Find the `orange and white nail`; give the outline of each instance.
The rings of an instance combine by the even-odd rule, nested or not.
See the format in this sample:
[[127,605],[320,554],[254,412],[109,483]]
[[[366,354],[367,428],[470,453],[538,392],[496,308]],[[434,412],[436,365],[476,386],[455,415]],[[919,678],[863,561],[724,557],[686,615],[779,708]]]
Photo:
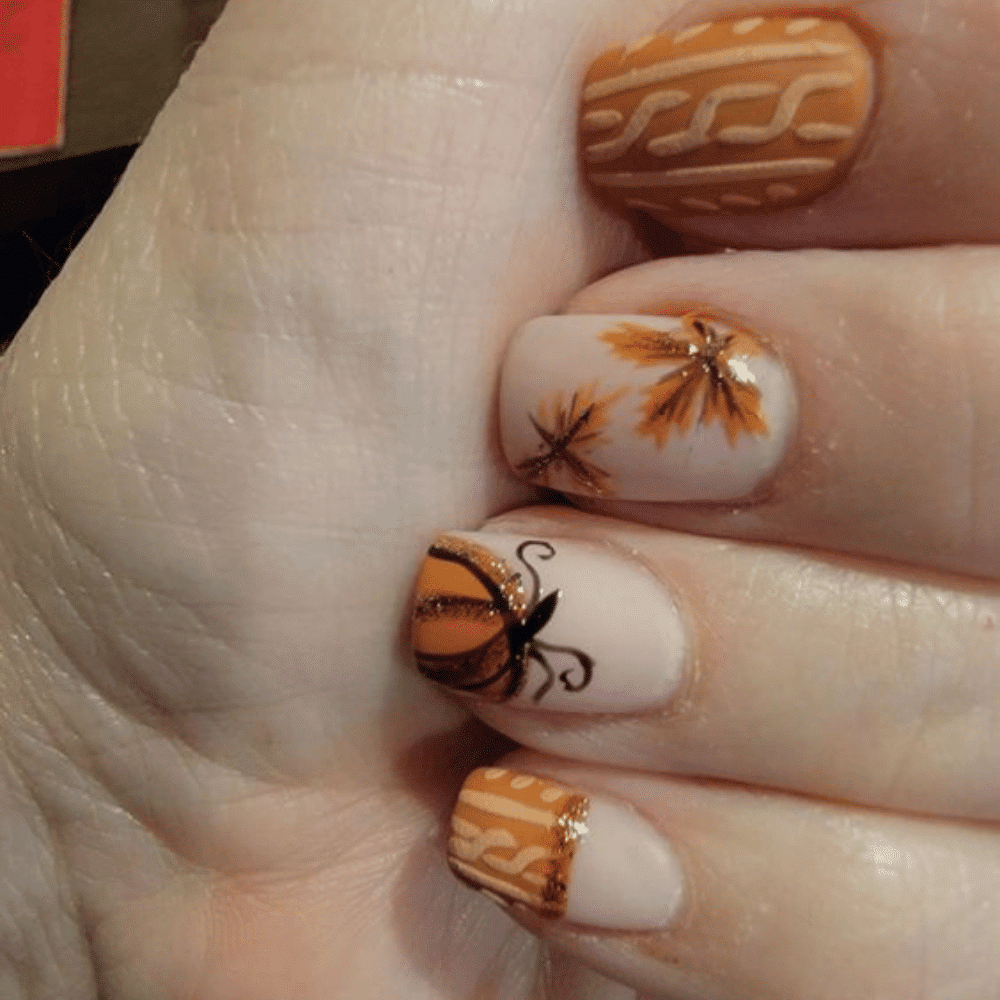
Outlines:
[[871,122],[876,96],[876,67],[873,49],[856,26],[830,12],[822,16],[739,16],[677,29],[610,50],[593,62],[583,83],[580,128],[581,155],[587,179],[600,194],[618,206],[643,210],[666,222],[686,216],[758,214],[811,203],[843,179],[860,152]]
[[529,322],[513,340],[503,367],[501,395],[502,442],[508,462],[521,478],[567,493],[639,501],[670,502],[714,502],[747,499],[779,467],[794,431],[796,411],[795,387],[787,369],[763,336],[739,319],[709,308],[690,305],[671,310],[677,315],[607,315],[577,314],[543,317]]
[[411,634],[417,666],[426,677],[457,692],[489,702],[521,704],[552,711],[622,713],[661,708],[679,688],[686,659],[685,632],[678,609],[661,582],[639,563],[600,547],[562,539],[543,539],[504,534],[456,532],[440,536],[430,548],[417,580]]
[[457,876],[500,903],[526,906],[541,915],[591,927],[627,931],[654,930],[668,925],[677,913],[684,895],[684,874],[675,853],[651,823],[626,804],[569,788],[548,779],[501,767],[476,769],[465,781],[452,816],[448,860]]

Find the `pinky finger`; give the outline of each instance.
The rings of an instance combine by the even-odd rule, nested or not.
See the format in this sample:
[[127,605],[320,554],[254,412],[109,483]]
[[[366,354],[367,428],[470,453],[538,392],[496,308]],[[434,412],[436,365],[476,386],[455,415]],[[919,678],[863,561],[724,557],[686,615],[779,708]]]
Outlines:
[[995,829],[859,809],[733,786],[705,785],[640,774],[576,767],[522,751],[497,767],[472,772],[460,794],[453,819],[449,861],[460,878],[505,907],[527,928],[574,957],[646,996],[690,1000],[975,1000],[1000,995],[1000,973],[993,959],[1000,921],[993,904],[1000,894],[1000,837]]

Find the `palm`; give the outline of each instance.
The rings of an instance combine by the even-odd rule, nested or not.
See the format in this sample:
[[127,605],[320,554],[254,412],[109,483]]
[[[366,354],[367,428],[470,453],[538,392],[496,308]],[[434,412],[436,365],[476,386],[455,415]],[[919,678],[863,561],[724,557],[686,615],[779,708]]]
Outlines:
[[284,996],[521,996],[532,990],[532,940],[455,886],[442,865],[435,831],[456,777],[491,747],[461,714],[411,679],[402,663],[400,631],[412,575],[424,545],[440,528],[468,525],[522,498],[501,472],[490,430],[493,378],[503,339],[521,319],[548,310],[595,273],[638,258],[624,229],[573,206],[566,109],[551,99],[573,28],[575,1],[562,2],[563,25],[544,59],[520,46],[541,12],[514,13],[480,24],[478,7],[456,19],[452,3],[420,8],[433,29],[416,54],[405,12],[311,1],[232,0],[231,8],[107,211],[4,362],[4,557],[39,613],[36,624],[60,670],[58,695],[37,708],[64,755],[45,768],[27,731],[12,741],[21,767],[38,778],[34,794],[60,830],[89,944],[76,942],[84,966],[89,946],[108,995]]

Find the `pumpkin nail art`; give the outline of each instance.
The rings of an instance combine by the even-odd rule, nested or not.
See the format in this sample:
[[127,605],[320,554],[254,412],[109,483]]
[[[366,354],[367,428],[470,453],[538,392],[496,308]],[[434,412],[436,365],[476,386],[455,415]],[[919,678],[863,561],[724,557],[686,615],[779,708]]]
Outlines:
[[452,816],[448,861],[456,876],[501,905],[526,906],[542,916],[596,927],[630,930],[656,929],[671,922],[683,896],[683,872],[671,848],[651,824],[624,803],[582,792],[544,777],[502,767],[478,768],[465,780]]
[[426,678],[465,695],[494,703],[512,703],[565,712],[627,712],[660,706],[672,695],[680,680],[685,654],[685,635],[677,607],[660,582],[639,565],[595,546],[567,540],[530,538],[502,534],[457,532],[441,535],[431,546],[417,579],[411,633],[416,665]]
[[539,485],[574,494],[642,501],[727,501],[745,498],[776,469],[783,456],[795,422],[795,394],[788,372],[764,338],[743,321],[707,306],[685,305],[669,311],[670,315],[573,315],[542,317],[527,324],[511,344],[504,366],[501,396],[502,439],[507,459],[520,476]]
[[874,54],[858,28],[831,11],[819,16],[741,16],[670,31],[604,52],[591,66],[583,82],[580,118],[580,151],[587,179],[599,194],[619,207],[640,209],[666,222],[682,217],[763,213],[811,203],[841,180],[855,161],[869,127],[875,102],[876,71]]

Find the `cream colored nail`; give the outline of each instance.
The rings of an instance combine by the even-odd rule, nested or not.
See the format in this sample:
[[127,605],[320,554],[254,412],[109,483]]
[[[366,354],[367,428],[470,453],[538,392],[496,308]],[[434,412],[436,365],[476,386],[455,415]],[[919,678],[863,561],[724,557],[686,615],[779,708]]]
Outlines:
[[662,706],[680,684],[685,660],[685,633],[678,610],[660,582],[638,564],[598,547],[571,541],[500,534],[457,532],[441,536],[431,547],[417,580],[411,638],[419,670],[428,678],[467,695],[493,702],[514,702],[564,712],[630,712]]
[[645,211],[664,220],[691,215],[757,214],[810,203],[842,179],[856,157],[870,124],[875,96],[875,61],[870,48],[851,24],[834,16],[750,16],[746,14],[663,34],[608,51],[592,64],[583,83],[580,129],[581,154],[589,182],[612,203]]
[[465,781],[453,813],[448,861],[457,875],[499,902],[525,905],[542,915],[596,928],[635,931],[660,929],[672,921],[683,898],[684,876],[674,852],[653,825],[628,806],[608,798],[586,794],[538,776],[500,767],[476,769]]
[[504,364],[501,395],[502,444],[509,463],[524,479],[568,493],[642,501],[730,501],[746,498],[779,466],[793,432],[796,412],[793,382],[779,358],[747,324],[705,306],[676,309],[678,315],[570,315],[543,317],[528,323],[513,341]]

